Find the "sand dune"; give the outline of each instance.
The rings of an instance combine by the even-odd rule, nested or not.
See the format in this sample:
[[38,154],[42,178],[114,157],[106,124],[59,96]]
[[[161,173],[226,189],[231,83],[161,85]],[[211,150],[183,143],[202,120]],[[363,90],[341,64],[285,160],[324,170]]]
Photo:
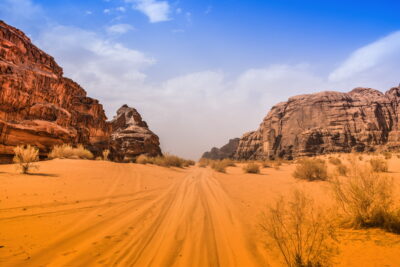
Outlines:
[[[275,251],[265,247],[262,234],[258,227],[258,216],[265,206],[280,194],[286,194],[295,187],[303,188],[323,205],[330,205],[331,201],[326,183],[302,183],[290,177],[294,166],[284,165],[280,170],[264,169],[262,175],[243,174],[239,167],[230,167],[227,174],[217,173],[208,168],[193,167],[185,169],[171,169],[148,165],[122,164],[101,161],[55,160],[41,163],[36,175],[18,175],[12,165],[0,165],[0,247],[0,266],[199,266],[283,266]],[[400,266],[400,237],[377,230],[343,230],[340,234],[340,252],[334,263],[339,266]],[[397,176],[400,170],[392,159],[393,175]]]

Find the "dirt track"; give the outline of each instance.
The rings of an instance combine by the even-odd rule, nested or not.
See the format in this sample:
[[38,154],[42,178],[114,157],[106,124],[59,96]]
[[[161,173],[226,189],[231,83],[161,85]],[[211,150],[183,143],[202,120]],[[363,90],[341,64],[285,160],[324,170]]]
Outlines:
[[[39,266],[45,264],[49,266],[85,266],[99,264],[109,266],[258,266],[263,264],[254,253],[253,246],[247,238],[243,224],[231,200],[214,176],[212,170],[194,167],[171,180],[170,184],[160,188],[142,190],[143,175],[131,168],[129,174],[125,165],[118,165],[109,179],[110,183],[103,196],[89,199],[80,199],[59,203],[48,203],[0,209],[0,225],[19,228],[28,222],[40,227],[56,218],[64,225],[64,230],[48,237],[38,249],[22,253],[26,258],[22,259],[18,257],[0,258],[4,262],[14,266],[23,265]],[[119,187],[129,179],[130,193],[120,195]],[[179,171],[167,170],[171,172]]]

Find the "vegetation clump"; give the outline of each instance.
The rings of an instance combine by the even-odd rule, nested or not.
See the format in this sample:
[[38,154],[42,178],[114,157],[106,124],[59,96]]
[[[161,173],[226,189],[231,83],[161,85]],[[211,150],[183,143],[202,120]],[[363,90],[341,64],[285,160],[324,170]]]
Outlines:
[[309,198],[302,191],[295,191],[287,202],[282,196],[272,207],[262,214],[261,229],[265,234],[267,243],[272,243],[277,248],[288,267],[312,267],[329,266],[336,247],[336,237],[335,239],[336,228],[332,220],[323,212],[314,205],[313,200]]
[[334,194],[341,209],[345,216],[345,223],[354,228],[362,228],[377,227],[395,233],[400,233],[400,214],[398,208],[393,207],[393,179],[380,173],[375,172],[368,166],[361,166],[357,164],[352,164],[348,177],[344,179],[334,178],[332,182]]
[[392,153],[388,152],[383,152],[382,154],[386,160],[393,158],[392,157]]
[[342,164],[337,165],[336,168],[336,172],[341,176],[347,176],[348,171],[348,167],[345,165],[341,163]]
[[219,172],[224,173],[226,172],[226,168],[228,167],[226,162],[219,160],[215,161],[214,160],[211,164],[211,168],[216,171]]
[[140,155],[136,158],[135,162],[139,164],[152,164],[164,167],[175,167],[182,168],[190,166],[195,165],[195,162],[192,160],[187,160],[174,155],[167,154],[162,156],[154,157],[150,157],[143,154],[141,155]]
[[334,165],[340,165],[342,163],[340,159],[339,158],[331,157],[329,159],[329,163],[333,164]]
[[21,172],[21,173],[25,174],[29,173],[29,170],[33,168],[37,168],[37,166],[33,163],[38,161],[39,159],[39,151],[37,148],[30,145],[25,146],[21,145],[14,148],[14,154],[13,162],[17,164],[18,168]]
[[328,179],[328,174],[327,167],[324,161],[319,159],[311,159],[305,158],[307,159],[302,159],[298,161],[296,168],[293,174],[294,177],[300,179],[311,181],[319,180],[323,180],[323,181]]
[[58,145],[54,146],[50,153],[48,154],[48,158],[51,159],[59,158],[64,159],[93,159],[94,157],[92,153],[88,150],[84,148],[84,146],[80,144],[76,147],[72,147],[72,146],[68,144],[64,144],[62,145]]
[[110,150],[106,149],[104,150],[103,150],[102,154],[103,160],[108,161],[106,160],[110,160],[109,159]]
[[260,173],[260,165],[255,163],[250,163],[246,164],[243,168],[243,169],[245,173],[258,174]]
[[388,172],[388,164],[386,160],[379,158],[375,157],[377,158],[373,158],[369,160],[372,170],[375,172]]

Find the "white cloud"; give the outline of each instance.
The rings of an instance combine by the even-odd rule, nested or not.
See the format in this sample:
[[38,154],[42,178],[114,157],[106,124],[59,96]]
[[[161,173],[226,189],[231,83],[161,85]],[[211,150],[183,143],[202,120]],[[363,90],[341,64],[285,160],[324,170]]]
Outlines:
[[329,81],[332,82],[374,87],[375,86],[379,87],[386,86],[400,80],[398,70],[400,63],[400,31],[398,31],[358,49],[351,54],[344,62],[329,75]]
[[114,25],[113,25],[106,27],[106,31],[107,33],[112,35],[115,34],[124,34],[135,29],[132,25],[128,24],[116,24]]
[[134,3],[133,8],[141,12],[146,15],[149,19],[150,22],[153,23],[161,22],[170,20],[169,16],[170,12],[170,6],[168,2],[167,1],[147,0],[125,0],[125,2],[130,3]]
[[130,93],[137,87],[142,85],[147,75],[142,71],[156,62],[155,60],[138,51],[128,48],[121,44],[104,39],[92,32],[73,27],[57,26],[43,31],[36,42],[43,50],[54,56],[57,61],[64,69],[65,76],[69,77],[78,82],[87,90],[89,95],[100,100],[108,110],[112,110],[111,114],[115,111],[120,101],[125,101],[125,95]]
[[103,12],[104,14],[108,14],[112,11],[109,9],[104,9]]
[[125,7],[119,6],[121,7],[117,7],[116,10],[121,12],[125,12],[126,11]]

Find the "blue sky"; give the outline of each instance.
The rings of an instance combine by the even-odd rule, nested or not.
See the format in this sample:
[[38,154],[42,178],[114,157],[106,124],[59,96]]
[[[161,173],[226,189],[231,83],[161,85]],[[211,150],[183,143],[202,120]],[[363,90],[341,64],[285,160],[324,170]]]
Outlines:
[[239,136],[247,131],[256,129],[269,109],[276,103],[285,100],[292,95],[327,90],[348,91],[357,86],[373,87],[384,91],[399,83],[400,47],[400,1],[267,0],[263,1],[193,0],[94,0],[86,1],[14,0],[0,0],[0,19],[23,30],[41,48],[53,56],[64,69],[65,75],[79,82],[91,96],[101,100],[110,118],[121,104],[126,103],[137,108],[154,131],[159,134],[165,151],[193,158],[199,157],[202,152],[215,145],[220,146],[230,138]]

